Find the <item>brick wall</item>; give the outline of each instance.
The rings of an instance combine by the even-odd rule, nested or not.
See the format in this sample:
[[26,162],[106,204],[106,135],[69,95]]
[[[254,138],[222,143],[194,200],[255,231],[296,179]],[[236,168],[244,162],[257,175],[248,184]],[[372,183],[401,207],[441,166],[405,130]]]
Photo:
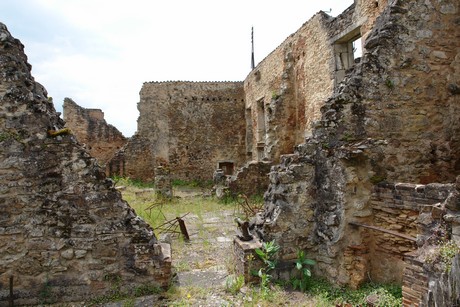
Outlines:
[[[401,183],[391,184],[382,183],[376,186],[371,197],[371,205],[373,213],[372,220],[373,225],[387,230],[391,230],[401,234],[406,235],[415,239],[421,232],[418,225],[419,214],[424,210],[437,211],[435,204],[443,202],[452,190],[454,185],[445,184],[447,185],[436,184],[422,185]],[[378,280],[384,282],[389,282],[394,281],[401,282],[402,278],[402,273],[405,266],[404,258],[405,254],[417,250],[416,242],[386,233],[376,231],[372,231],[372,237],[375,257],[371,258],[372,276],[374,280]]]
[[416,307],[420,306],[423,298],[428,292],[428,275],[425,271],[423,267],[423,263],[415,258],[415,254],[409,252],[404,258],[406,266],[404,270],[402,286],[403,300],[403,307]]

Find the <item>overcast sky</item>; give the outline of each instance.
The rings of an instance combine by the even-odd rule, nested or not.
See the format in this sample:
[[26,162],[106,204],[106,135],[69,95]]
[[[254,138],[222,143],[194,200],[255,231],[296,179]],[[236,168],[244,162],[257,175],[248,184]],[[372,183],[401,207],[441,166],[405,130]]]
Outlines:
[[352,4],[354,0],[324,0],[320,1],[304,0],[234,0],[230,1],[208,0],[131,0],[127,1],[107,0],[0,0],[0,22],[5,23],[13,36],[21,40],[24,45],[35,80],[43,84],[54,101],[56,110],[61,112],[64,97],[69,97],[82,107],[103,109],[107,122],[115,126],[126,136],[131,136],[137,128],[139,92],[144,82],[177,80],[190,81],[243,81],[250,71],[251,27],[254,26],[255,56],[256,65],[319,10],[328,11],[332,9],[331,15],[336,16]]

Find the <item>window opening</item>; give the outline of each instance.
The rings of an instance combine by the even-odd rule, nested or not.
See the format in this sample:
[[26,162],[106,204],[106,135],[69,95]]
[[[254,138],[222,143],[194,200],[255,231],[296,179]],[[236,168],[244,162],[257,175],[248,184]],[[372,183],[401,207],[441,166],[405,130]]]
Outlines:
[[228,176],[232,176],[234,172],[234,164],[233,162],[226,161],[222,162],[218,162],[218,168],[223,170],[224,175]]

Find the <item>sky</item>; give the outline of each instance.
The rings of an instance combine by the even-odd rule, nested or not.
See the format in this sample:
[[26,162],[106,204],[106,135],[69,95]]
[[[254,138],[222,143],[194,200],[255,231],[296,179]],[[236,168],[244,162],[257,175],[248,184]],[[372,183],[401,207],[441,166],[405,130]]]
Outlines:
[[139,92],[144,82],[155,81],[243,81],[251,70],[251,27],[254,27],[254,44],[256,65],[321,9],[333,16],[337,16],[352,4],[354,0],[324,0],[320,1],[304,0],[234,0],[230,1],[208,0],[131,0],[127,1],[109,0],[1,0],[0,5],[0,22],[5,23],[11,34],[23,43],[35,80],[45,86],[58,112],[62,112],[62,105],[65,97],[69,97],[82,107],[103,109],[106,121],[116,127],[126,136],[134,135],[137,127]]

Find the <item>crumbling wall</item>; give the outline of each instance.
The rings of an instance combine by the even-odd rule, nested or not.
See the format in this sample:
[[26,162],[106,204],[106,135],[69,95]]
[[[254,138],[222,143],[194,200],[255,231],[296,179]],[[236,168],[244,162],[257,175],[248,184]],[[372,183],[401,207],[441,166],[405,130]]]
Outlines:
[[[282,248],[283,261],[293,258],[297,249],[305,249],[308,255],[317,260],[316,273],[329,278],[340,284],[356,285],[365,280],[370,264],[364,258],[367,251],[360,248],[370,240],[368,231],[349,223],[377,223],[383,209],[373,205],[371,199],[374,185],[384,181],[391,182],[410,182],[421,184],[436,182],[444,183],[453,182],[459,173],[459,116],[459,40],[455,39],[459,34],[459,1],[391,1],[375,23],[364,44],[364,55],[338,87],[336,92],[321,108],[321,119],[314,124],[311,137],[303,144],[297,146],[294,154],[281,157],[281,163],[273,168],[270,174],[270,185],[265,197],[265,211],[256,221],[256,232],[265,240],[275,239]],[[354,262],[352,258],[358,254],[364,259],[351,276],[345,264]],[[373,212],[377,213],[377,220],[373,221]],[[401,209],[400,214],[407,213]]]
[[104,113],[98,109],[87,109],[82,107],[77,104],[70,98],[65,98],[63,106],[63,117],[66,123],[66,127],[70,128],[72,132],[80,143],[85,145],[86,148],[92,156],[96,158],[102,167],[105,168],[106,164],[114,155],[127,141],[125,137],[114,126],[107,124],[104,118]]
[[[424,233],[420,230],[419,224],[423,222],[420,218],[420,214],[424,212],[430,212],[430,215],[440,220],[444,213],[444,208],[441,208],[440,204],[445,201],[454,189],[453,184],[436,184],[436,183],[425,185],[396,183],[398,184],[380,184],[375,187],[371,198],[372,218],[368,221],[373,225],[383,229],[393,231],[411,237],[415,239]],[[372,255],[370,259],[369,268],[371,278],[376,281],[385,283],[394,282],[401,283],[403,270],[406,265],[404,261],[405,255],[416,250],[417,246],[416,241],[413,241],[387,233],[371,230],[367,244]]]
[[[46,90],[32,78],[23,45],[11,36],[5,25],[0,24],[0,232],[0,304],[5,305],[12,299],[18,305],[84,300],[108,293],[116,288],[122,291],[139,287],[145,284],[167,287],[171,278],[170,246],[157,241],[151,228],[139,218],[113,187],[113,182],[107,179],[95,160],[77,142],[74,135],[70,133],[48,99]],[[11,276],[13,280],[13,298],[9,297]]]
[[[228,161],[233,163],[236,168],[242,165],[246,158],[245,149],[244,105],[243,85],[241,82],[151,82],[144,84],[140,93],[138,128],[137,134],[149,142],[143,146],[148,146],[152,153],[152,160],[155,166],[162,165],[167,166],[171,171],[171,178],[188,180],[195,179],[210,180],[220,161]],[[130,150],[127,146],[125,153]]]
[[[422,186],[422,190],[427,197],[425,201],[436,198],[445,198],[445,200],[432,205],[424,205],[421,209],[416,221],[418,233],[417,240],[418,249],[404,255],[405,266],[402,284],[403,306],[457,306],[460,302],[460,183],[460,176],[458,176],[455,184],[446,185],[436,184]],[[415,197],[406,197],[408,202],[424,200],[418,197],[420,190]]]
[[249,74],[244,83],[246,99],[246,116],[251,118],[246,128],[253,138],[248,140],[248,150],[251,154],[252,160],[260,161],[264,159],[277,163],[281,154],[292,153],[294,145],[303,141],[305,131],[313,119],[318,117],[320,104],[332,94],[333,88],[332,65],[333,57],[332,48],[328,41],[326,26],[331,17],[321,11],[313,17],[296,32],[290,36]]
[[252,71],[245,80],[244,84],[246,99],[246,117],[250,118],[247,122],[247,149],[253,160],[260,161],[264,159],[278,163],[280,155],[292,153],[294,145],[304,142],[304,138],[311,135],[312,124],[321,117],[320,109],[326,99],[332,95],[336,84],[336,75],[341,57],[336,47],[337,41],[345,41],[356,36],[367,36],[377,17],[387,4],[386,0],[376,1],[362,0],[352,6],[335,19],[323,12],[317,13],[298,30],[290,36]]
[[267,190],[268,186],[268,175],[270,171],[271,166],[271,162],[258,162],[252,161],[247,163],[238,170],[235,175],[228,178],[228,188],[231,194],[235,196],[241,194],[248,196],[261,195]]
[[136,133],[135,135],[128,139],[127,143],[118,151],[115,154],[107,164],[106,171],[109,176],[114,176],[127,177],[141,180],[145,182],[153,182],[155,175],[155,168],[156,162],[152,147],[148,139]]

